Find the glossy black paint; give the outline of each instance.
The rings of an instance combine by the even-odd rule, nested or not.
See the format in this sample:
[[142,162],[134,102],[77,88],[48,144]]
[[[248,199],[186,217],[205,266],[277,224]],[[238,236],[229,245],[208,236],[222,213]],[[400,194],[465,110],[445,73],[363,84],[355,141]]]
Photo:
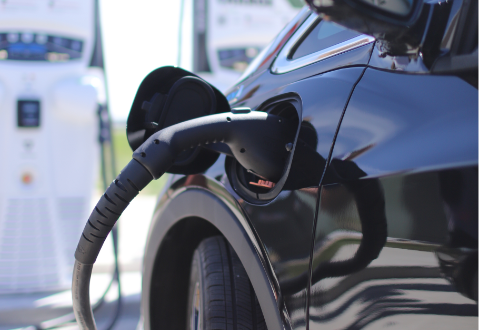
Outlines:
[[[154,231],[171,212],[169,207],[184,190],[205,190],[229,209],[236,217],[208,219],[209,202],[185,213],[169,220],[172,228],[184,218],[199,217],[215,226],[201,229],[195,225],[182,227],[193,242],[212,234],[221,224],[224,228],[240,226],[247,245],[256,247],[250,256],[264,267],[262,276],[249,276],[258,295],[270,295],[259,302],[265,315],[273,316],[269,328],[302,329],[376,328],[389,327],[402,329],[416,327],[447,329],[473,327],[478,320],[477,306],[478,250],[478,206],[478,90],[457,77],[426,75],[424,65],[419,58],[383,56],[381,46],[370,44],[282,75],[275,75],[263,69],[230,90],[242,90],[238,97],[232,98],[231,106],[247,106],[255,110],[284,95],[296,95],[301,101],[301,127],[289,177],[294,178],[273,201],[247,201],[225,174],[233,160],[223,156],[203,175],[183,177],[163,196],[155,214],[147,243],[143,285],[150,290],[142,304],[145,317],[149,318],[161,292],[153,292],[155,257],[164,236]],[[194,245],[178,241],[177,249],[189,250],[170,259],[188,256]],[[249,260],[240,257],[248,273]],[[188,273],[188,265],[176,270]],[[145,319],[145,328],[150,329],[149,323]],[[332,160],[326,170],[327,160]]]
[[[477,90],[459,78],[404,74],[367,69],[350,100],[333,151],[333,160],[329,169],[339,175],[322,186],[319,217],[316,228],[310,308],[310,329],[341,328],[382,328],[388,326],[407,328],[423,323],[435,329],[474,328],[478,321],[477,301],[478,255],[478,133]],[[366,255],[363,247],[367,242],[373,246]],[[371,227],[380,229],[372,234]],[[358,189],[368,189],[358,195]]]
[[[308,271],[311,243],[310,239],[316,205],[317,193],[317,187],[329,153],[336,128],[349,95],[355,83],[363,72],[363,67],[352,67],[341,70],[331,71],[305,79],[280,87],[273,91],[272,98],[283,94],[294,93],[300,96],[302,103],[302,111],[303,121],[315,130],[316,138],[310,141],[306,135],[299,143],[304,142],[312,146],[319,156],[315,163],[312,158],[308,157],[298,167],[292,166],[289,176],[301,177],[305,180],[294,186],[294,190],[285,190],[274,200],[267,204],[261,205],[249,203],[242,199],[238,201],[258,233],[265,247],[276,276],[284,293],[283,298],[292,328],[297,329],[305,327],[305,322],[307,277],[302,277],[299,284],[290,282],[293,278]],[[255,97],[245,101],[244,105],[254,107]],[[325,100],[319,104],[318,100]],[[273,79],[270,75],[267,79]]]
[[280,90],[294,82],[323,73],[347,67],[367,65],[370,57],[373,45],[373,43],[352,50],[339,56],[335,56],[302,68],[283,74],[272,74],[269,70],[258,76],[253,76],[239,84],[243,85],[242,93],[236,97],[237,100],[230,105],[235,106],[249,106],[253,109],[255,109],[271,98],[280,94]]
[[[475,288],[478,277],[477,251],[478,245],[478,224],[476,210],[478,198],[476,182],[478,178],[476,166],[453,170],[435,171],[413,174],[400,174],[384,177],[322,186],[320,210],[316,234],[310,308],[310,329],[336,329],[340,328],[357,329],[363,328],[380,329],[387,327],[412,328],[421,324],[434,329],[475,328],[478,323],[478,308]],[[367,194],[372,195],[373,189],[379,197],[375,201],[361,200],[351,189],[351,184],[369,187]],[[361,245],[372,244],[373,248],[366,253],[361,253]],[[444,195],[452,195],[460,199],[451,204]],[[460,176],[465,182],[458,181],[454,176]],[[458,187],[453,191],[447,191],[453,185]],[[455,210],[458,214],[449,214],[449,210]],[[459,273],[454,280],[453,273]],[[371,229],[379,230],[372,234]]]
[[380,176],[407,171],[424,171],[429,169],[454,167],[477,164],[478,160],[478,90],[459,78],[452,76],[415,75],[367,69],[351,98],[336,141],[332,158],[354,158],[357,166],[369,176]]

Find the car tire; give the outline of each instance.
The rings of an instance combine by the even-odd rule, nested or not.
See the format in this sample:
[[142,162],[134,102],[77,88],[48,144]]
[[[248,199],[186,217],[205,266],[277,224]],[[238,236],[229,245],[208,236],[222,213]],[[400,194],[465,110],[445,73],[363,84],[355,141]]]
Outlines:
[[267,330],[266,324],[253,288],[244,268],[235,252],[228,242],[221,236],[213,236],[202,241],[194,253],[191,265],[189,292],[189,299],[187,315],[187,330],[215,330],[220,329],[225,330],[229,329],[238,330]]

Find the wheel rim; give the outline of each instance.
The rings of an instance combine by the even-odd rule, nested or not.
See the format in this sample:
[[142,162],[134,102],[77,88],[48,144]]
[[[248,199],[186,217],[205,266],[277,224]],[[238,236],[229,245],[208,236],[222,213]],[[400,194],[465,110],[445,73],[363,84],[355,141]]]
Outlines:
[[191,311],[192,311],[191,315],[191,319],[190,323],[191,325],[190,329],[193,330],[198,330],[202,329],[201,324],[201,300],[200,302],[201,296],[200,286],[199,282],[196,282],[195,287],[195,289],[193,293]]

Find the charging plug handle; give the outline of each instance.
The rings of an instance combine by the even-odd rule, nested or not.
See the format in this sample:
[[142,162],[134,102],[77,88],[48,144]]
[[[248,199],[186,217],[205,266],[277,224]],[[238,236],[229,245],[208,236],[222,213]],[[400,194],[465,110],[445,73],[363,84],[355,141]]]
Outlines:
[[152,135],[134,152],[133,157],[149,171],[153,178],[157,179],[173,165],[177,155],[182,151],[199,146],[203,146],[213,143],[224,143],[228,145],[237,161],[246,169],[276,183],[282,176],[289,153],[285,146],[293,141],[296,128],[290,125],[283,118],[263,112],[251,111],[247,113],[223,113],[201,117],[168,127]]
[[275,183],[282,176],[288,154],[285,145],[290,142],[292,129],[281,117],[261,112],[252,111],[248,113],[223,113],[197,118],[168,127],[154,134],[134,152],[133,158],[106,190],[92,212],[86,224],[75,253],[75,267],[73,275],[72,292],[74,312],[80,328],[92,330],[96,328],[89,300],[89,281],[93,265],[107,236],[124,210],[143,188],[153,179],[158,179],[173,165],[177,156],[183,151],[187,149],[212,143],[226,143],[239,163],[247,169]]

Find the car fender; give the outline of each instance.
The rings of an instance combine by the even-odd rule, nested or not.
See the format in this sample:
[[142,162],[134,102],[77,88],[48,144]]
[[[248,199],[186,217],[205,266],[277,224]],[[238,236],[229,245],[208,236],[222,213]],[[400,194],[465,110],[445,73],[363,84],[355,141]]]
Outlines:
[[167,189],[157,204],[150,228],[146,245],[143,265],[142,294],[142,309],[144,329],[150,330],[150,290],[155,259],[161,248],[164,239],[171,228],[176,224],[184,219],[191,217],[201,218],[217,228],[233,247],[242,263],[251,281],[269,329],[286,329],[291,328],[282,316],[282,305],[277,283],[270,264],[263,251],[263,246],[238,203],[222,184],[203,175],[192,175],[181,179]]

